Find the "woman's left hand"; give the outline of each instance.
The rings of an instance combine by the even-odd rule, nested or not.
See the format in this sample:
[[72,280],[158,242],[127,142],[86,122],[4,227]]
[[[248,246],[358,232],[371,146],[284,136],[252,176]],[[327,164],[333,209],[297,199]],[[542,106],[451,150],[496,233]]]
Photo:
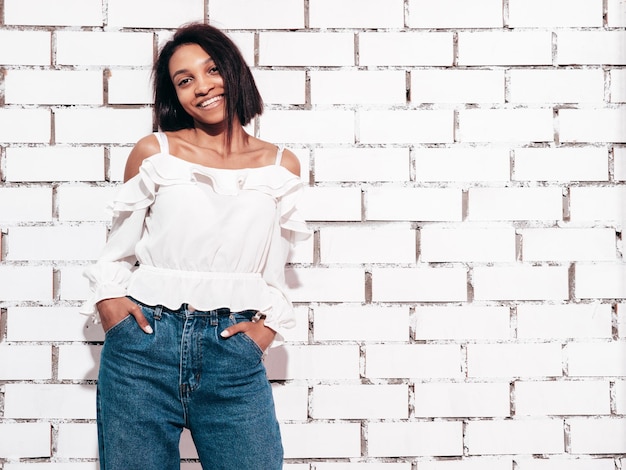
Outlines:
[[265,351],[273,341],[276,334],[276,332],[270,328],[264,325],[264,318],[256,322],[251,321],[238,323],[223,330],[220,334],[223,338],[227,338],[239,333],[244,333],[254,341],[258,345],[261,350]]

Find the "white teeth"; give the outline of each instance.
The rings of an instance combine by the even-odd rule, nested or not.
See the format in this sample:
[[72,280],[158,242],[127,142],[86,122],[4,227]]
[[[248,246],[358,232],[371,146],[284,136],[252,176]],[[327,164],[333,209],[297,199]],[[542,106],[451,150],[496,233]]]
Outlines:
[[198,103],[198,107],[206,107],[221,99],[222,98],[221,94],[220,96],[216,96],[199,104]]

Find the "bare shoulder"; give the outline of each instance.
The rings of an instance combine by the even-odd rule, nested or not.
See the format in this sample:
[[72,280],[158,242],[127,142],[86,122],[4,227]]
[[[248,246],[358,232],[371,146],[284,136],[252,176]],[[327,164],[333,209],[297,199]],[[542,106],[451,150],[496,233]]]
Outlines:
[[144,137],[137,142],[130,153],[126,163],[124,175],[124,181],[127,181],[138,174],[140,166],[145,159],[160,152],[160,146],[156,137],[152,134],[151,134]]
[[287,169],[291,172],[298,176],[301,176],[301,170],[300,161],[294,153],[288,149],[284,149],[282,154],[281,165]]

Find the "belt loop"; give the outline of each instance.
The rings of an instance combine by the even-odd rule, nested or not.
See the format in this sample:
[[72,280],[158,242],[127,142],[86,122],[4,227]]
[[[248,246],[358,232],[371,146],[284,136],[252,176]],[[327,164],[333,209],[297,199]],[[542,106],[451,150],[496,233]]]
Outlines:
[[160,322],[161,318],[163,307],[162,305],[157,305],[155,308],[154,315],[154,319]]
[[210,313],[210,325],[213,326],[217,326],[218,324],[218,311],[216,310],[211,310]]

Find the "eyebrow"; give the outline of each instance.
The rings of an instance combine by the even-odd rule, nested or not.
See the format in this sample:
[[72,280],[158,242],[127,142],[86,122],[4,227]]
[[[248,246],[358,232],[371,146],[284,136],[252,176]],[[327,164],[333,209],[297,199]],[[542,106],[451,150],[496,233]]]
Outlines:
[[[174,79],[177,75],[187,73],[190,71],[187,69],[181,69],[179,70],[178,70],[172,74],[172,79]],[[204,64],[215,63],[213,59],[210,56],[208,59],[204,61]]]

